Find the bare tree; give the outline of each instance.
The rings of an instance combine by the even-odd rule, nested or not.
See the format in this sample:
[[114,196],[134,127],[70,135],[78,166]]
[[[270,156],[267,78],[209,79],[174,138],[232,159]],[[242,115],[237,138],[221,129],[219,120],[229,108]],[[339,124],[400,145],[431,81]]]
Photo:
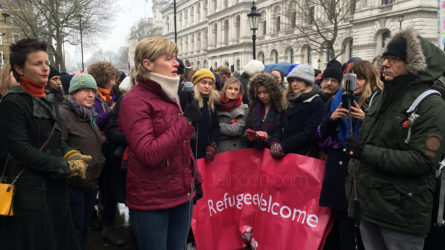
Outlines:
[[63,55],[63,43],[69,43],[75,45],[80,42],[80,36],[76,35],[80,33],[80,18],[82,21],[82,32],[85,37],[90,37],[96,35],[104,30],[114,15],[112,15],[116,5],[113,0],[4,0],[4,9],[11,15],[15,22],[15,24],[19,27],[26,37],[34,37],[47,41],[49,48],[50,59],[52,64],[59,66],[61,71],[66,71],[65,61]]
[[348,24],[350,19],[354,13],[358,0],[283,0],[285,15],[289,21],[289,27],[297,29],[311,46],[313,48],[319,52],[326,52],[332,58],[336,58],[345,52],[343,46],[340,52],[335,51],[334,46],[339,34],[339,30],[342,25]]

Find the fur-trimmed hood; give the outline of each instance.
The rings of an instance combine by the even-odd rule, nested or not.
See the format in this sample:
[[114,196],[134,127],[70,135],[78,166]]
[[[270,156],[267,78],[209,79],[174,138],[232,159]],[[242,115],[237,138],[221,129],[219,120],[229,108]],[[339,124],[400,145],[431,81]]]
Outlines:
[[445,69],[445,55],[443,51],[433,44],[419,35],[413,28],[409,28],[396,33],[387,43],[387,45],[392,41],[397,38],[401,37],[406,39],[407,43],[407,53],[406,57],[407,67],[408,72],[412,74],[421,81],[432,81],[438,78],[444,73]]
[[279,87],[276,79],[273,75],[269,73],[265,73],[261,72],[256,74],[250,78],[248,85],[249,108],[253,108],[256,103],[260,101],[258,97],[255,96],[255,89],[262,85],[266,86],[266,89],[271,96],[272,101],[279,112],[284,111],[282,100],[282,93]]

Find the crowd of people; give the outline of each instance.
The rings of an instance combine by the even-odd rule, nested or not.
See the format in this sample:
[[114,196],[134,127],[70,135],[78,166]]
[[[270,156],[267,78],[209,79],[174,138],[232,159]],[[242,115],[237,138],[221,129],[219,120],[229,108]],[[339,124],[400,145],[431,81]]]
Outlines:
[[[417,96],[429,89],[445,72],[445,53],[409,29],[396,34],[373,62],[354,57],[343,65],[334,58],[322,72],[306,64],[292,65],[286,70],[278,66],[265,73],[263,63],[252,59],[239,75],[224,66],[214,69],[194,69],[177,58],[178,50],[176,44],[164,38],[144,38],[136,47],[133,68],[128,76],[119,71],[109,62],[101,61],[93,63],[84,72],[75,75],[61,74],[49,61],[45,42],[35,39],[22,39],[11,46],[9,65],[1,70],[0,135],[2,180],[17,179],[13,204],[14,216],[0,216],[0,243],[6,249],[86,249],[90,227],[102,228],[103,240],[121,247],[126,243],[113,229],[117,202],[124,202],[128,207],[132,231],[138,249],[184,249],[185,243],[194,239],[190,227],[194,203],[204,195],[201,186],[203,179],[196,167],[196,160],[214,161],[216,154],[244,148],[269,149],[271,157],[278,161],[291,152],[326,161],[319,205],[332,208],[333,228],[326,241],[324,249],[389,249],[437,249],[444,246],[444,229],[434,228],[433,207],[438,180],[436,173],[445,150],[442,140],[445,136],[445,101],[435,92],[423,100],[414,117],[406,111]],[[357,80],[351,90],[351,76]],[[98,213],[102,222],[97,225]]]

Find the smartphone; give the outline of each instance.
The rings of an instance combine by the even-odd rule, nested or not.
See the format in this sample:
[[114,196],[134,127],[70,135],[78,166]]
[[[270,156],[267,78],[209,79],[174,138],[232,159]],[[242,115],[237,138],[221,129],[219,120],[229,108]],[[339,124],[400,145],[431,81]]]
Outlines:
[[353,105],[353,100],[354,102],[353,96],[349,94],[343,94],[342,97],[342,108],[346,109],[350,109],[349,104]]
[[252,130],[253,129],[248,128],[246,131],[247,134],[252,135],[256,135],[256,131]]

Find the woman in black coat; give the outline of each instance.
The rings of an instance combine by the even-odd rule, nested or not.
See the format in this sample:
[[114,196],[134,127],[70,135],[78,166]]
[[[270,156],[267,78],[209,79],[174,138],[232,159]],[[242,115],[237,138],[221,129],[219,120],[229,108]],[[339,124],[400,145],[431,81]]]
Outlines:
[[[346,104],[342,103],[342,99],[344,99],[344,90],[342,87],[337,93],[334,98],[329,101],[331,113],[323,119],[317,130],[317,135],[322,143],[323,148],[327,155],[325,166],[325,170],[319,204],[322,206],[331,207],[336,220],[334,227],[333,232],[338,231],[339,237],[339,242],[334,242],[333,245],[339,245],[339,249],[346,250],[350,250],[354,249],[354,237],[353,228],[354,220],[347,217],[347,203],[345,191],[345,181],[347,174],[347,168],[349,160],[345,151],[345,137],[350,135],[349,119],[348,116],[349,110],[344,108]],[[381,89],[383,85],[378,76],[377,72],[369,61],[357,61],[349,68],[348,72],[354,72],[357,76],[357,88],[353,93],[354,100],[351,109],[352,122],[354,134],[358,135],[361,123],[365,115],[364,110],[366,109],[374,94]],[[331,244],[328,239],[327,245]]]
[[189,113],[193,110],[199,110],[200,121],[192,124],[195,128],[197,134],[196,138],[191,140],[191,148],[194,154],[197,159],[205,157],[209,161],[213,160],[216,154],[219,141],[219,131],[220,129],[217,115],[216,104],[220,98],[219,94],[215,86],[215,79],[214,74],[209,70],[205,69],[201,69],[196,71],[192,78],[194,88],[193,92],[189,91],[181,91],[179,94],[181,101],[181,105],[185,113]]
[[278,159],[282,158],[287,153],[294,153],[314,157],[318,156],[317,139],[315,135],[316,128],[322,119],[323,111],[323,102],[321,98],[317,93],[319,92],[318,86],[314,84],[314,70],[308,65],[302,64],[295,67],[287,76],[288,86],[285,97],[287,110],[284,113],[281,129],[277,129],[271,143],[271,154],[273,158]]
[[80,178],[85,178],[86,161],[73,159],[89,158],[81,155],[79,151],[70,149],[62,140],[61,124],[57,106],[57,99],[52,95],[45,95],[44,87],[48,80],[49,66],[46,42],[35,39],[23,39],[10,46],[10,64],[14,74],[20,85],[14,87],[4,96],[0,105],[0,131],[5,140],[11,158],[8,167],[8,177],[16,177],[23,169],[23,173],[18,179],[13,202],[14,216],[0,216],[0,249],[28,250],[37,249],[57,250],[62,249],[78,249],[74,236],[67,191],[67,186],[65,182],[67,177]]

